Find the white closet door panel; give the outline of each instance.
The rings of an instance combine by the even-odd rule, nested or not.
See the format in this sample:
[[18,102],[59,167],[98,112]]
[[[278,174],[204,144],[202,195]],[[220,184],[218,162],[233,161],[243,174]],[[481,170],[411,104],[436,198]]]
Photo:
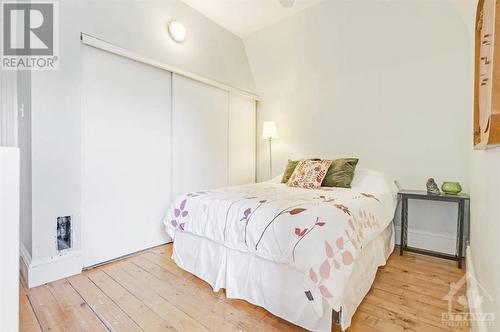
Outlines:
[[256,125],[256,107],[255,100],[250,99],[234,94],[230,94],[229,113],[229,185],[235,185],[246,184],[255,182],[255,167]]
[[227,92],[211,86],[174,74],[173,79],[173,160],[173,194],[177,195],[191,191],[196,191],[220,187],[227,185],[228,149],[228,109],[229,97]]
[[167,238],[162,225],[162,220],[171,198],[171,73],[161,70],[93,48],[83,46],[82,53],[83,165],[82,201],[84,254],[84,265],[89,266],[166,242]]

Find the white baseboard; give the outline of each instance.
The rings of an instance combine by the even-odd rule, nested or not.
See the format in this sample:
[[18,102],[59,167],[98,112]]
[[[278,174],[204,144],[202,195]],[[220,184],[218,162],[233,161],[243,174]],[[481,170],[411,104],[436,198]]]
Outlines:
[[[21,273],[28,287],[31,288],[47,283],[81,273],[83,268],[83,258],[82,251],[70,251],[62,253],[58,255],[47,258],[33,260],[25,246],[21,242],[20,247],[20,267]],[[164,245],[173,241],[170,237],[167,242],[159,245]],[[136,254],[138,252],[133,252],[128,255]],[[150,248],[145,248],[144,250],[152,249]]]
[[[443,234],[439,233],[435,233],[413,229],[408,229],[408,246],[419,248],[437,251],[451,254],[455,254],[456,246],[456,237],[452,235]],[[400,226],[395,227],[396,244],[400,244],[400,240],[401,232]]]
[[82,272],[82,251],[71,251],[47,258],[33,260],[25,247],[21,243],[20,247],[21,265],[21,273],[29,288],[31,288],[50,282],[71,276]]

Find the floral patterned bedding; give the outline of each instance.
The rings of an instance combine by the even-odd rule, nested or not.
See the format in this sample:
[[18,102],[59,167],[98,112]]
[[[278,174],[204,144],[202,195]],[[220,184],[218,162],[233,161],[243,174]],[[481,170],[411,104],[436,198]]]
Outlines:
[[[176,199],[164,221],[168,234],[175,240],[175,232],[188,232],[207,238],[232,249],[253,253],[261,257],[275,262],[288,264],[300,271],[308,278],[310,286],[304,295],[310,300],[320,297],[325,298],[333,309],[338,310],[342,303],[343,289],[351,274],[354,262],[361,249],[384,230],[393,218],[396,205],[396,193],[393,183],[379,172],[365,173],[365,178],[353,182],[353,189],[329,188],[311,189],[291,188],[276,181],[188,193]],[[321,301],[315,301],[320,312],[322,306]]]

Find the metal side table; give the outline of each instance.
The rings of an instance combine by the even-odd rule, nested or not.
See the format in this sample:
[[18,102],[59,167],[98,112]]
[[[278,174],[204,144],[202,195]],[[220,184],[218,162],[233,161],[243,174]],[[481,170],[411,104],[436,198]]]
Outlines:
[[[466,204],[470,199],[469,195],[461,193],[457,195],[449,195],[445,194],[435,195],[429,194],[425,191],[407,190],[400,190],[398,194],[402,204],[401,211],[401,231],[400,254],[401,256],[405,250],[407,251],[414,252],[457,261],[459,268],[462,268],[463,253],[464,247],[464,236],[465,208]],[[408,246],[408,199],[413,199],[437,201],[453,202],[458,203],[457,238],[457,246],[455,255],[417,248],[411,247]]]

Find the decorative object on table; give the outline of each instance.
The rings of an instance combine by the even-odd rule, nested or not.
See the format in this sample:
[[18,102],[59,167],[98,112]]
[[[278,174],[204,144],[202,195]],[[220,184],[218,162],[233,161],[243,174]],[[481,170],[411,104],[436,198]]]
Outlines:
[[440,195],[440,191],[438,186],[433,178],[429,178],[427,181],[426,185],[427,189],[427,193],[435,195]]
[[[468,232],[465,230],[470,229],[470,226],[465,227],[465,222],[470,222],[469,215],[466,215],[466,206],[470,201],[468,194],[450,195],[429,195],[426,191],[400,190],[398,195],[401,200],[401,230],[400,255],[403,255],[403,251],[408,251],[454,260],[458,262],[458,267],[462,269],[462,263],[464,256],[465,243],[468,238]],[[440,252],[408,246],[408,201],[411,199],[415,199],[425,201],[453,202],[458,204],[457,233],[456,253],[452,254]]]
[[443,182],[443,183],[441,188],[444,193],[450,195],[456,195],[462,191],[462,188],[459,182]]
[[272,177],[272,139],[274,139],[278,138],[278,135],[276,125],[274,121],[264,121],[263,126],[263,139],[268,139],[269,141],[269,173],[271,179]]
[[479,0],[476,15],[475,44],[475,71],[474,94],[474,148],[479,149],[500,145],[500,113],[497,111],[500,107],[500,64],[493,60],[498,58],[500,51],[500,38],[497,37],[500,31],[496,31],[500,25],[500,1],[494,0]]

